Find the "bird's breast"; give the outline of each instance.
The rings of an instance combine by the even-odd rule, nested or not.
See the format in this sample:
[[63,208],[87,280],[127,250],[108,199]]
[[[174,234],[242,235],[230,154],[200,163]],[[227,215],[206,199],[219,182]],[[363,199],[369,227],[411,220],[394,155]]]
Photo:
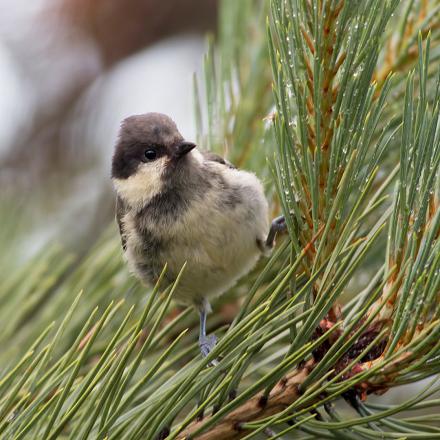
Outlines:
[[132,271],[145,281],[151,283],[160,273],[166,262],[168,266],[168,280],[174,280],[185,262],[187,266],[175,295],[176,299],[186,303],[197,303],[205,297],[221,294],[254,266],[261,253],[256,241],[264,241],[268,230],[268,211],[267,202],[260,182],[253,174],[224,167],[225,172],[211,180],[211,184],[206,191],[200,191],[190,200],[181,200],[176,194],[174,198],[167,197],[150,209],[146,209],[136,216],[130,215],[124,220],[124,226],[128,231],[126,256]]

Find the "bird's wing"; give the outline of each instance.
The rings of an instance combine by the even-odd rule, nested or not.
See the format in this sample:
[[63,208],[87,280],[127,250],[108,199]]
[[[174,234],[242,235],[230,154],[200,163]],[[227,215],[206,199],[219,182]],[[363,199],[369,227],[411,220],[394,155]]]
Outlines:
[[237,168],[230,162],[219,155],[215,153],[208,151],[202,152],[203,155],[205,160],[220,163],[227,166],[228,167],[233,169]]
[[115,216],[119,229],[121,240],[121,244],[124,251],[126,250],[126,239],[122,221],[123,217],[125,214],[125,207],[120,197],[116,197],[116,211]]

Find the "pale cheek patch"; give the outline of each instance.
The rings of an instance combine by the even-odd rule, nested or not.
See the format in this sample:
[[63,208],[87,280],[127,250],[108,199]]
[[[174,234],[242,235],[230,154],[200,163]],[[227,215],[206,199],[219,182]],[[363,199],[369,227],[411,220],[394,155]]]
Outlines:
[[201,152],[196,148],[189,153],[194,160],[198,163],[201,164],[204,162],[204,158]]
[[117,193],[123,200],[127,204],[134,208],[138,207],[140,208],[151,199],[162,191],[163,185],[162,178],[166,165],[166,157],[163,157],[153,162],[141,164],[135,174],[126,179],[112,178]]

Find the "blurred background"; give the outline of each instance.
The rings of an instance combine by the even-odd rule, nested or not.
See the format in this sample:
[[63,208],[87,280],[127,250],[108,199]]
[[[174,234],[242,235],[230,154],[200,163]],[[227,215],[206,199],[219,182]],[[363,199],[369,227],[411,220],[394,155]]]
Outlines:
[[19,221],[28,232],[25,243],[15,249],[28,258],[44,244],[54,239],[76,252],[84,250],[92,238],[106,227],[114,215],[114,202],[109,173],[112,152],[120,121],[128,115],[153,111],[165,112],[174,119],[183,135],[189,139],[194,139],[192,75],[201,70],[207,32],[214,32],[217,19],[217,0],[52,0],[14,1],[0,0],[0,176],[3,234],[7,234],[8,217],[16,232]]

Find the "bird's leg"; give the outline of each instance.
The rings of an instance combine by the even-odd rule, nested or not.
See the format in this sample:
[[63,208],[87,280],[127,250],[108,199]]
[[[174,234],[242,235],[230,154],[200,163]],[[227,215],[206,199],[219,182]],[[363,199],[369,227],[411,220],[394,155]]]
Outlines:
[[279,216],[274,219],[271,224],[270,230],[265,243],[266,248],[271,249],[272,249],[274,245],[274,241],[277,233],[286,231],[287,228],[284,216]]
[[[210,310],[209,302],[205,301],[199,311],[200,319],[199,342],[200,351],[203,357],[206,357],[212,350],[216,344],[217,338],[213,335],[206,335],[206,325],[207,315]],[[213,366],[218,363],[217,361],[212,361]]]

